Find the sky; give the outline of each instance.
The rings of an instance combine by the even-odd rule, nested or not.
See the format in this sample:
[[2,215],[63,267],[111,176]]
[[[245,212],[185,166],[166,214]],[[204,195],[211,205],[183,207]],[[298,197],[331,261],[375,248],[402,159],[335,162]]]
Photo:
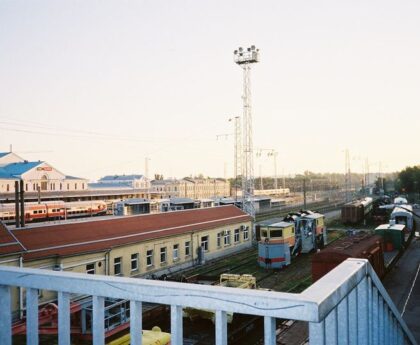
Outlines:
[[[197,175],[228,177],[233,176],[234,158],[233,124],[228,119],[242,114],[242,71],[233,61],[233,50],[254,45],[260,49],[260,62],[252,66],[251,78],[254,149],[273,149],[278,152],[277,169],[279,174],[294,174],[308,170],[316,172],[344,172],[346,148],[350,150],[352,172],[362,172],[364,160],[369,159],[371,172],[382,166],[382,171],[394,171],[419,163],[420,139],[420,2],[416,0],[290,1],[208,1],[158,0],[142,1],[108,0],[94,1],[0,0],[0,151],[8,151],[11,143],[14,151],[29,160],[47,161],[65,174],[95,179],[108,174],[145,173],[145,157],[149,158],[149,176],[158,173],[170,178]],[[264,151],[254,162],[255,175],[274,175],[274,160]]]

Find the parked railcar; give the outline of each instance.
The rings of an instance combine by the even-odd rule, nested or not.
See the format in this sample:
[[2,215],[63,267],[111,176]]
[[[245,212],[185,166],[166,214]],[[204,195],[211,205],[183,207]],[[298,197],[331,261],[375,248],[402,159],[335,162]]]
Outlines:
[[[94,200],[96,201],[82,201],[74,202],[52,201],[40,202],[42,203],[31,202],[25,203],[25,222],[42,221],[58,219],[62,219],[78,217],[102,215],[106,214],[107,208],[107,204],[103,201]],[[7,224],[13,224],[15,221],[15,204],[11,203],[9,204],[0,204],[0,220]]]
[[361,258],[368,259],[371,264],[380,278],[384,277],[385,271],[383,240],[380,236],[362,232],[355,235],[347,236],[336,241],[321,251],[312,256],[312,282],[315,282],[348,258]]
[[413,209],[411,205],[405,204],[404,205],[396,206],[393,210],[391,214],[390,219],[391,222],[395,222],[395,224],[404,224],[409,231],[413,230],[415,224],[413,218]]
[[368,216],[371,212],[373,208],[373,198],[367,197],[361,200],[357,200],[347,203],[341,207],[341,219],[343,223],[348,224],[355,224],[363,222]]

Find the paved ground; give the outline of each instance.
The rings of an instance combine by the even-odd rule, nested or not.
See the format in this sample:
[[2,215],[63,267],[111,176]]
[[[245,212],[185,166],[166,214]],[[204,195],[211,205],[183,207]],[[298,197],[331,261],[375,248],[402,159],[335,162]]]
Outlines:
[[398,309],[402,313],[403,318],[414,335],[418,343],[420,343],[420,275],[419,271],[420,263],[420,238],[414,238],[410,245],[394,268],[387,276],[384,281],[384,285]]

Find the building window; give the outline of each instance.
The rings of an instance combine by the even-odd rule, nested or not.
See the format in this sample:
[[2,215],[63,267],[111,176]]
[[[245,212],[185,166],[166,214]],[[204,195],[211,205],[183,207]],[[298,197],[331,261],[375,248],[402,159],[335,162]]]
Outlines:
[[190,241],[186,241],[185,244],[185,256],[189,256],[190,254]]
[[248,240],[249,238],[249,226],[246,226],[244,229],[243,235],[244,239],[244,240]]
[[74,186],[75,190],[77,190],[77,183],[74,184],[75,188]]
[[9,193],[9,188],[10,188],[8,183],[6,186],[7,193],[8,191]]
[[179,246],[178,244],[174,244],[173,247],[173,260],[175,261],[179,259]]
[[60,190],[62,190],[62,183],[60,183]]
[[231,231],[229,230],[225,230],[224,235],[224,245],[226,246],[231,244]]
[[95,263],[90,263],[92,264],[87,264],[86,267],[86,273],[89,274],[95,274]]
[[131,271],[137,271],[139,267],[139,257],[138,253],[136,253],[131,255]]
[[161,264],[164,263],[166,263],[167,259],[167,253],[166,249],[167,249],[166,247],[162,247],[161,249],[160,247],[160,260]]
[[45,191],[46,189],[47,191],[48,185],[48,179],[46,175],[44,175],[43,177],[42,175],[41,182],[41,190]]
[[217,233],[217,247],[219,248],[221,247],[221,243],[222,233]]
[[82,189],[85,189],[85,185],[86,184],[82,183]]
[[122,273],[122,258],[120,257],[116,258],[114,258],[114,275],[121,275]]
[[153,250],[147,250],[146,255],[146,261],[147,267],[153,266]]
[[67,184],[67,190],[71,189],[70,188],[70,184],[68,182]]
[[209,250],[208,237],[209,236],[202,236],[201,239],[201,247],[202,247],[204,251],[208,251]]
[[25,184],[25,191],[28,191],[28,184]]
[[234,232],[234,243],[238,243],[239,241],[239,229],[235,229]]

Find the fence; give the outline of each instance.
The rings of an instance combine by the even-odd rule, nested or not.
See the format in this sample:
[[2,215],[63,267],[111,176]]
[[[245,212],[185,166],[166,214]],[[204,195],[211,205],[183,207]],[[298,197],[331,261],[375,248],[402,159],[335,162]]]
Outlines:
[[104,345],[104,298],[109,297],[130,300],[130,322],[131,344],[141,345],[142,312],[142,302],[147,302],[171,305],[171,345],[181,345],[183,340],[182,307],[214,309],[216,317],[215,327],[216,345],[227,345],[227,312],[256,315],[264,317],[264,345],[276,345],[276,318],[299,320],[309,322],[309,344],[417,344],[368,261],[361,259],[348,259],[310,287],[300,294],[230,288],[107,276],[99,276],[24,268],[0,267],[0,344],[9,345],[12,339],[11,294],[11,287],[18,286],[26,288],[27,324],[27,344],[38,345],[38,297],[37,288],[57,291],[59,311],[58,320],[60,345],[70,345],[70,293],[93,295],[93,319],[92,323],[93,341],[95,345]]

